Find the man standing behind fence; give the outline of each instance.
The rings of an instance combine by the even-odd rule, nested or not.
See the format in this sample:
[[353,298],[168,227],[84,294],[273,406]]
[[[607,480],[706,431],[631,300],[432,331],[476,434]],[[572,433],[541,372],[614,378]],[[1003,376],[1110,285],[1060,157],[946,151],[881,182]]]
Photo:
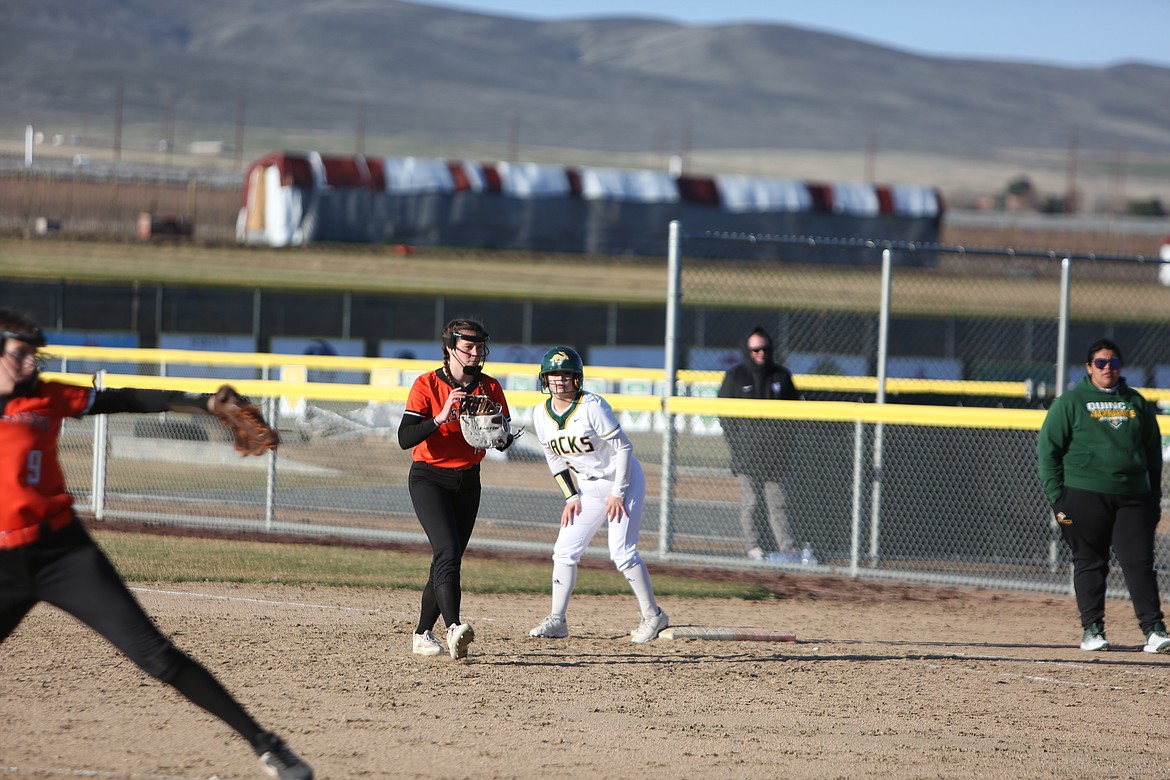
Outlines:
[[[795,548],[785,511],[785,494],[780,481],[781,468],[785,445],[779,421],[721,416],[720,421],[731,452],[731,470],[737,477],[741,493],[740,519],[749,557],[759,560],[775,553],[781,556],[794,554]],[[725,373],[718,395],[722,398],[741,398],[783,400],[801,400],[790,370],[775,361],[773,340],[764,328],[756,326],[745,340],[743,360]]]

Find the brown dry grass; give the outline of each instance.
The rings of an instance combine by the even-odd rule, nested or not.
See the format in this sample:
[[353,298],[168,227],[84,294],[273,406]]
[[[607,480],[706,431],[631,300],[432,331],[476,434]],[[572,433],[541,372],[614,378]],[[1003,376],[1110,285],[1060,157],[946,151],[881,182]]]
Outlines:
[[[405,258],[386,248],[322,246],[291,251],[194,244],[123,243],[67,240],[39,241],[0,237],[0,264],[7,278],[64,278],[74,281],[115,281],[317,290],[359,289],[368,292],[430,295],[469,273],[468,264],[473,263],[477,291],[485,296],[520,299],[659,304],[667,294],[663,259],[617,260],[613,258],[479,252],[470,250],[422,249]],[[691,304],[760,307],[783,301],[785,306],[830,311],[870,311],[879,297],[879,280],[873,268],[774,267],[766,274],[735,271],[729,264],[690,264],[684,276],[684,295]],[[1056,262],[1025,276],[997,275],[982,263],[975,271],[961,272],[951,260],[938,269],[900,268],[893,283],[892,298],[895,313],[1013,316],[1034,314],[1038,301],[1056,302],[1059,290]],[[1074,285],[1071,304],[1079,316],[1158,322],[1170,317],[1153,267],[1111,269],[1123,278],[1094,279],[1092,285]],[[1126,300],[1125,310],[1117,310],[1116,301]]]
[[[96,184],[67,178],[31,181],[0,177],[0,216],[48,214],[104,221],[131,220],[141,211],[175,214],[196,222],[196,241],[187,243],[0,238],[0,265],[5,277],[214,285],[276,289],[345,290],[429,295],[474,271],[476,291],[495,298],[660,304],[667,293],[663,259],[420,248],[403,257],[394,247],[359,245],[319,245],[295,250],[245,249],[223,241],[199,240],[200,231],[230,237],[241,196],[234,190],[139,184]],[[899,268],[891,298],[896,314],[1032,315],[1036,302],[1057,300],[1059,263],[1051,261],[948,255],[933,269]],[[739,265],[725,262],[707,265],[690,262],[683,282],[688,302],[732,306],[784,305],[824,311],[870,310],[878,297],[877,277],[872,268],[784,266],[768,273],[732,273]],[[1076,273],[1097,275],[1092,286],[1074,284],[1072,304],[1078,316],[1163,321],[1169,316],[1153,265],[1131,266],[1080,264]],[[1021,247],[1104,254],[1150,254],[1157,251],[1148,235],[1128,235],[1107,229],[1085,230],[1034,229],[1008,224],[1001,228],[952,226],[944,222],[941,244],[982,248]],[[1122,312],[1115,303],[1127,301]]]

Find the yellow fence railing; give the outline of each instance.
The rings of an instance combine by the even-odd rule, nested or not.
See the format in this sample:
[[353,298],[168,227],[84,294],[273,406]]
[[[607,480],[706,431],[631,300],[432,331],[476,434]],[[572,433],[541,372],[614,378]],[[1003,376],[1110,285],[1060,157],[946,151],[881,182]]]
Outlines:
[[[63,360],[64,371],[48,375],[74,384],[90,384],[93,375],[71,370],[70,366],[84,361],[87,370],[104,363],[120,366],[131,364],[157,367],[162,374],[169,365],[252,368],[269,378],[229,380],[242,393],[261,396],[305,397],[335,401],[404,402],[414,376],[435,366],[435,361],[399,359],[258,353],[231,353],[185,350],[63,346],[53,346],[46,350],[52,358]],[[660,390],[666,374],[660,369],[589,366],[586,376],[617,383],[618,391],[606,396],[617,410],[694,415],[760,417],[764,418],[1030,430],[1038,430],[1044,414],[1042,410],[816,401],[784,402],[713,398],[723,373],[715,371],[678,371],[678,387],[664,408]],[[913,379],[888,379],[888,393],[924,393],[1014,397],[1027,397],[1028,388],[1025,382],[948,381]],[[225,380],[140,374],[112,373],[104,375],[104,386],[212,392]],[[533,390],[508,390],[509,401],[517,407],[536,406],[545,398],[535,388],[537,365],[517,363],[490,363],[488,372],[499,378],[518,376],[531,378]],[[876,393],[877,378],[812,375],[798,376],[798,386],[806,390]],[[308,370],[365,372],[370,378],[366,384],[311,381]],[[1150,400],[1170,400],[1169,390],[1142,390]],[[1164,434],[1170,433],[1170,420],[1159,417]],[[639,389],[634,392],[623,391],[632,385]]]

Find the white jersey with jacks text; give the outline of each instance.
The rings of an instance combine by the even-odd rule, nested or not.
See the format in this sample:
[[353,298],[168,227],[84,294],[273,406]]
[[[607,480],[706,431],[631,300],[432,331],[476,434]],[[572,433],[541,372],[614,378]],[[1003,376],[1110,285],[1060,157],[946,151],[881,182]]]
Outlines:
[[[575,566],[595,534],[606,522],[606,502],[608,495],[623,498],[626,517],[609,523],[608,542],[610,556],[620,572],[642,564],[637,545],[645,499],[645,478],[639,462],[610,405],[602,397],[587,391],[580,391],[570,407],[561,415],[553,411],[551,398],[534,410],[534,429],[544,449],[549,468],[555,476],[571,469],[579,496],[581,510],[573,524],[561,527],[554,549],[553,562]],[[566,484],[560,484],[567,499],[571,494]]]
[[543,448],[551,471],[556,474],[568,467],[579,481],[604,480],[611,483],[613,495],[623,497],[628,489],[631,472],[637,462],[632,452],[632,447],[621,428],[613,409],[605,399],[591,392],[582,390],[569,408],[561,415],[553,411],[551,398],[535,409],[533,416],[534,429]]

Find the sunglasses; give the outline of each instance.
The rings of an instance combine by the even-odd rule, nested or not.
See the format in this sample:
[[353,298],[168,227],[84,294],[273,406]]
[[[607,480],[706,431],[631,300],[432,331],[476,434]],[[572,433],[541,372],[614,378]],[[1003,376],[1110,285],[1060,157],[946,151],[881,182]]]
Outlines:
[[1101,358],[1097,358],[1092,361],[1092,364],[1099,370],[1103,370],[1107,368],[1117,370],[1121,367],[1122,363],[1121,359],[1117,357],[1107,359]]
[[760,347],[758,348],[749,348],[750,353],[762,353],[767,351],[767,347]]

